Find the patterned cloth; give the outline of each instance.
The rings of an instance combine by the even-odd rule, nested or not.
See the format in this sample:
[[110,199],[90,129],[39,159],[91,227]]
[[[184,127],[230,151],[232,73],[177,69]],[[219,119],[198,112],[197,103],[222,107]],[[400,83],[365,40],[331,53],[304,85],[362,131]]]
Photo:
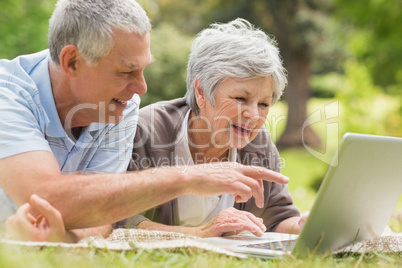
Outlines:
[[138,229],[126,229],[120,228],[122,229],[115,229],[112,233],[106,240],[110,242],[151,242],[172,240],[185,239],[197,239],[197,237],[180,233],[173,232],[153,231],[144,230]]
[[402,234],[398,234],[378,237],[374,239],[362,241],[351,246],[346,247],[336,253],[358,253],[373,252],[394,253],[398,252],[402,253]]

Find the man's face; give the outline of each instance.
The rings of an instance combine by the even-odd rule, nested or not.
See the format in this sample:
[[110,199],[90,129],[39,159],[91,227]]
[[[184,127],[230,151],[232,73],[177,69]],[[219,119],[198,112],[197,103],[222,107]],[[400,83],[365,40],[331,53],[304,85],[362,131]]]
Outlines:
[[150,64],[153,60],[150,50],[150,37],[149,33],[144,36],[134,33],[128,33],[118,30],[114,32],[114,44],[112,49],[109,54],[100,59],[99,63],[95,65],[88,65],[85,61],[76,79],[73,79],[70,86],[75,100],[75,107],[80,106],[86,111],[79,116],[86,122],[117,123],[122,120],[123,111],[127,105],[127,101],[131,99],[135,93],[141,95],[147,91],[147,86],[143,74],[144,68]]

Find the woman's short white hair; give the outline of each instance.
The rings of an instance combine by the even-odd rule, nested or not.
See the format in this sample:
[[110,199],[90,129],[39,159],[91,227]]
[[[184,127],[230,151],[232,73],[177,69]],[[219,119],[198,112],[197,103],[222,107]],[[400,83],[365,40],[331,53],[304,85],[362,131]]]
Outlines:
[[244,19],[239,18],[225,24],[213,24],[208,28],[201,31],[193,42],[187,68],[187,91],[185,97],[187,103],[195,114],[199,115],[199,108],[196,101],[194,83],[197,80],[209,102],[214,106],[215,94],[215,90],[218,84],[228,78],[248,79],[267,76],[272,76],[274,90],[272,104],[280,98],[287,83],[287,75],[280,56],[276,41]]
[[55,9],[49,23],[49,30],[48,37],[50,54],[53,62],[60,64],[59,58],[61,50],[68,45],[73,45],[77,46],[83,58],[91,64],[96,64],[101,58],[109,53],[113,44],[113,31],[117,29],[130,33],[135,32],[143,36],[151,30],[150,20],[141,6],[134,0],[59,0],[56,5]]

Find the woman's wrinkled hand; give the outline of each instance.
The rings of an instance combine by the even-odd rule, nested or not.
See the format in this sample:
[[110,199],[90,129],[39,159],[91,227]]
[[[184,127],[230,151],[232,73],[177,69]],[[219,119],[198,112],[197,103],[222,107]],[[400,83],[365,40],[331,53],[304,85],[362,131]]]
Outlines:
[[245,211],[241,211],[231,207],[221,211],[212,221],[205,225],[200,227],[197,235],[201,237],[218,237],[226,235],[234,234],[238,234],[244,231],[248,231],[257,236],[262,236],[266,229],[262,219],[255,216],[251,213]]

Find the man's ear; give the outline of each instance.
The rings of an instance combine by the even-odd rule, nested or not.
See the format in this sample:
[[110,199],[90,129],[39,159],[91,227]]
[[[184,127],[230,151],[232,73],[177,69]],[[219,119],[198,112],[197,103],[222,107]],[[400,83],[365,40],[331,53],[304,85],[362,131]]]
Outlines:
[[205,107],[206,101],[206,99],[204,93],[200,84],[199,83],[198,79],[195,79],[194,84],[195,96],[198,107],[201,108]]
[[71,77],[75,77],[78,73],[79,69],[83,62],[83,59],[80,54],[77,47],[73,45],[68,45],[63,48],[60,54],[60,65],[65,74]]

